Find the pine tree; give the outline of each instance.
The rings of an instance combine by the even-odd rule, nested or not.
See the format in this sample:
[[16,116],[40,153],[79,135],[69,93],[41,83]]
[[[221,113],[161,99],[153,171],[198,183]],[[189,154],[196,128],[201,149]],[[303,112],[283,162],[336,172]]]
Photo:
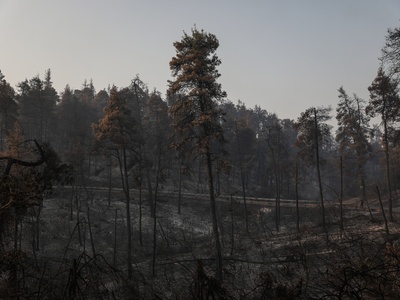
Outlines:
[[214,253],[216,260],[216,277],[222,281],[222,253],[219,235],[214,187],[214,167],[213,162],[221,158],[221,144],[225,142],[221,124],[223,115],[220,104],[226,95],[217,81],[220,75],[217,69],[221,62],[215,52],[219,46],[219,42],[215,35],[193,29],[191,35],[184,33],[182,40],[174,43],[176,50],[176,55],[170,62],[170,68],[175,79],[169,82],[168,95],[181,95],[168,110],[172,118],[172,125],[175,131],[172,145],[178,150],[186,149],[195,155],[200,155],[204,158],[208,179],[208,184],[211,209],[214,249]]
[[55,126],[57,134],[56,139],[59,151],[65,155],[71,164],[73,164],[80,173],[84,176],[84,171],[88,169],[85,163],[90,163],[90,154],[93,142],[93,138],[91,124],[98,121],[96,109],[87,101],[82,97],[83,93],[79,90],[72,91],[68,84],[62,93],[60,102],[57,106],[55,111],[57,119],[57,126]]
[[369,122],[370,118],[365,114],[365,101],[354,95],[353,98],[349,97],[343,87],[338,89],[340,101],[336,110],[337,113],[336,118],[338,122],[338,129],[337,131],[336,140],[339,144],[339,151],[341,152],[345,159],[350,156],[355,155],[357,162],[357,169],[358,177],[361,189],[361,193],[360,198],[362,207],[366,199],[365,174],[364,166],[371,148],[368,139],[371,133],[369,126]]
[[381,59],[383,63],[388,69],[390,74],[400,78],[400,27],[392,29],[388,29],[388,30],[384,47],[382,49],[382,54]]
[[325,123],[327,121],[331,118],[330,114],[331,108],[314,108],[312,107],[303,112],[295,125],[298,131],[298,135],[296,145],[300,148],[299,155],[308,163],[317,167],[317,175],[319,190],[322,213],[322,225],[325,231],[326,230],[326,226],[324,202],[321,172],[321,161],[320,152],[324,145],[330,138],[330,132],[331,126]]
[[49,142],[51,139],[51,131],[54,119],[54,115],[56,104],[58,101],[58,94],[52,86],[50,70],[46,70],[46,77],[44,81],[37,76],[33,77],[32,79],[23,81],[18,84],[19,94],[17,98],[20,109],[20,121],[26,138],[36,139],[41,142]]
[[383,139],[386,164],[386,179],[389,198],[389,217],[391,221],[393,221],[392,202],[392,191],[390,169],[389,133],[390,127],[396,119],[400,108],[400,100],[397,88],[397,83],[392,80],[385,73],[381,67],[378,70],[377,76],[368,88],[370,95],[370,100],[368,105],[366,108],[366,113],[371,117],[378,115],[381,117],[383,129]]
[[118,162],[122,186],[125,196],[127,228],[127,251],[128,275],[130,279],[133,273],[132,262],[132,233],[130,207],[131,198],[130,191],[130,185],[129,170],[135,163],[135,157],[134,153],[138,146],[139,141],[135,130],[136,126],[136,122],[133,117],[131,112],[127,107],[129,100],[131,100],[131,96],[128,89],[119,90],[114,86],[110,92],[110,97],[109,102],[105,110],[105,116],[97,124],[93,124],[93,129],[99,148],[112,153]]
[[18,105],[15,100],[15,92],[8,82],[4,79],[4,75],[0,72],[0,151],[4,150],[5,139],[9,132],[13,129],[16,122],[18,118]]

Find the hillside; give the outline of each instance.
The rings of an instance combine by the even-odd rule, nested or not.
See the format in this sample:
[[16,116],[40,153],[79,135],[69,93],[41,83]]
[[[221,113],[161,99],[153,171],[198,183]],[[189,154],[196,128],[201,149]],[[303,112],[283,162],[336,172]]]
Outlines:
[[[390,236],[385,233],[377,199],[369,199],[372,217],[367,208],[357,208],[355,199],[344,201],[344,231],[340,232],[338,204],[331,202],[328,206],[328,225],[326,233],[320,227],[320,206],[300,203],[300,229],[296,230],[296,205],[282,205],[280,231],[276,231],[274,219],[274,204],[260,201],[247,201],[249,232],[246,232],[243,202],[225,197],[218,197],[218,218],[223,248],[224,278],[222,285],[217,284],[213,276],[210,214],[208,201],[202,196],[183,198],[181,215],[177,213],[177,200],[174,194],[162,190],[157,202],[156,254],[153,262],[153,220],[150,216],[150,209],[144,200],[142,210],[142,244],[140,246],[138,197],[134,194],[131,207],[133,234],[133,279],[127,279],[125,206],[122,190],[113,189],[111,205],[108,207],[108,189],[59,187],[44,201],[40,216],[40,243],[38,251],[33,247],[35,216],[29,216],[22,225],[33,230],[23,230],[18,247],[27,255],[18,266],[23,272],[21,285],[26,296],[36,294],[41,299],[51,299],[57,297],[83,299],[199,299],[208,295],[221,299],[304,299],[325,297],[335,299],[358,296],[364,299],[374,299],[381,296],[387,299],[395,299],[400,287],[396,277],[400,259],[397,246],[399,223],[389,222]],[[396,202],[396,218],[400,216]]]

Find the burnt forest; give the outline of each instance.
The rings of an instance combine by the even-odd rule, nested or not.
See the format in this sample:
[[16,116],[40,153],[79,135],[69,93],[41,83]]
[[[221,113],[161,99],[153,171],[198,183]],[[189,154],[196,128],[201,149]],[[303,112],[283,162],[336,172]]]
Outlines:
[[218,80],[221,61],[218,56],[219,39],[213,34],[194,28],[170,45],[176,55],[164,64],[172,72],[166,95],[148,88],[144,78],[134,77],[126,87],[109,86],[97,91],[92,80],[85,80],[80,89],[72,89],[67,83],[63,91],[55,91],[50,68],[44,74],[22,80],[14,88],[7,80],[7,74],[0,73],[0,299],[360,299],[400,299],[400,97],[399,93],[400,45],[400,28],[388,30],[382,50],[381,65],[366,88],[370,99],[363,99],[341,86],[337,87],[337,102],[330,106],[306,107],[296,120],[282,118],[257,105],[251,109],[242,101],[232,102]]

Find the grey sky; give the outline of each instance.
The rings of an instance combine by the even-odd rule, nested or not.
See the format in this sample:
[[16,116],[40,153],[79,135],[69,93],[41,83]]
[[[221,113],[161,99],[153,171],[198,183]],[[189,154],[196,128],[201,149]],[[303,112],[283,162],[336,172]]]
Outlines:
[[137,73],[150,89],[157,88],[164,96],[170,75],[169,61],[175,53],[172,43],[181,39],[183,31],[189,32],[193,26],[216,35],[220,42],[218,54],[222,61],[220,81],[230,100],[235,103],[240,99],[249,107],[260,106],[268,111],[277,113],[279,117],[296,119],[302,111],[311,106],[331,105],[335,108],[338,100],[336,91],[342,84],[349,94],[356,93],[364,99],[368,98],[367,88],[374,78],[379,66],[379,58],[387,28],[400,27],[400,0],[375,1],[365,0],[305,0],[247,1],[229,0],[211,1],[165,0],[153,1],[53,0],[0,0],[0,69],[13,86],[24,79],[39,75],[43,78],[46,69],[51,68],[55,87],[60,93],[68,83],[73,88],[81,88],[83,82],[92,78],[97,91],[113,84],[120,87],[127,86]]

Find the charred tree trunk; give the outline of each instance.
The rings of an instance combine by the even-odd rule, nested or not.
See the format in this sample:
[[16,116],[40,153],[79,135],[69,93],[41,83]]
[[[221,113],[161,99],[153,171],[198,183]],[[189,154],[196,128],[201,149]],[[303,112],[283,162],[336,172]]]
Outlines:
[[[139,189],[139,236],[140,246],[143,246],[143,240],[142,223],[142,206],[143,202],[142,197],[142,182],[140,182]],[[140,179],[141,181],[143,180],[141,179]]]
[[127,254],[128,274],[128,278],[132,278],[133,269],[132,268],[132,241],[131,230],[132,230],[131,226],[130,203],[130,199],[129,182],[128,177],[127,156],[126,149],[123,147],[121,152],[122,158],[121,157],[118,150],[117,152],[117,156],[119,163],[120,172],[122,183],[123,190],[125,195],[126,207],[126,215],[127,221],[126,219],[127,231]]
[[38,208],[38,212],[36,218],[36,250],[39,250],[40,248],[40,217],[42,206],[42,204],[39,204]]
[[87,215],[88,223],[89,235],[91,244],[92,252],[92,256],[95,257],[96,255],[95,247],[94,242],[92,230],[90,215],[90,209],[88,205],[87,206]]
[[133,274],[132,265],[132,232],[131,234],[132,229],[131,224],[130,203],[129,181],[128,179],[127,160],[126,150],[124,149],[123,148],[124,169],[125,185],[126,203],[127,225],[127,237],[128,241],[127,245],[128,261],[128,277],[132,279],[132,272]]
[[340,158],[340,226],[341,238],[343,233],[344,228],[343,219],[343,199],[344,195],[343,178],[343,159],[341,155]]
[[117,217],[118,209],[116,209],[115,212],[114,229],[114,239],[113,256],[113,266],[115,270],[116,268],[116,261],[117,243]]
[[275,184],[275,200],[276,198],[275,205],[275,221],[276,231],[279,231],[280,223],[280,179],[278,175],[277,162],[276,163],[275,153],[270,142],[270,139],[268,139],[268,145],[270,149],[272,156],[274,170]]
[[300,221],[299,204],[298,183],[299,185],[298,178],[298,164],[296,161],[295,179],[295,185],[296,203],[296,224],[297,232],[300,232],[300,225],[299,227]]
[[245,222],[246,230],[247,234],[249,232],[248,219],[248,214],[246,196],[246,191],[244,173],[243,166],[241,149],[239,140],[237,123],[235,121],[236,133],[236,138],[238,151],[239,159],[239,163],[241,180],[242,192],[244,204],[245,212]]
[[153,215],[153,247],[152,268],[152,274],[154,278],[156,274],[155,271],[156,254],[157,246],[157,215],[156,215],[158,192],[160,175],[161,167],[161,153],[159,153],[157,170],[156,177],[155,189],[154,198],[154,204],[153,206],[154,210]]
[[231,218],[231,250],[230,254],[233,255],[234,249],[234,219],[233,202],[233,197],[231,194],[230,198],[230,202]]
[[314,120],[315,132],[316,158],[317,172],[319,189],[320,197],[321,208],[322,218],[322,225],[324,230],[326,230],[326,222],[325,211],[323,193],[322,181],[321,174],[320,166],[319,147],[318,124],[317,119],[317,113],[315,107],[314,110]]
[[216,276],[219,281],[222,281],[222,253],[220,240],[219,233],[217,215],[216,201],[214,191],[213,178],[212,163],[211,154],[209,149],[207,149],[205,154],[206,160],[208,179],[209,193],[211,208],[213,235],[214,244],[213,246],[214,250],[214,254],[216,261]]
[[111,200],[112,184],[112,158],[110,154],[109,159],[108,182],[108,205],[110,208],[111,204]]
[[389,215],[390,221],[394,222],[393,221],[393,214],[392,191],[390,173],[390,163],[389,150],[388,133],[387,122],[385,117],[384,124],[384,132],[385,136],[384,140],[385,144],[385,149],[386,167],[387,187],[388,188],[389,198],[388,202],[389,206]]
[[178,214],[181,214],[181,210],[182,194],[182,159],[183,158],[179,157],[179,168],[178,177],[179,175],[178,184]]
[[376,188],[377,192],[380,205],[383,218],[384,219],[385,227],[386,234],[389,235],[389,231],[388,224],[386,216],[382,202],[380,194],[379,188],[377,185]]
[[[151,179],[149,165],[147,159],[147,155],[145,147],[142,144],[139,149],[140,153],[140,158],[143,159],[145,171],[147,187],[148,191],[148,202],[150,206],[151,210],[151,213],[153,217],[153,214],[154,208],[152,207],[153,205],[153,192]],[[142,122],[141,109],[138,92],[138,85],[135,79],[134,84],[134,90],[136,101],[138,112],[138,120],[141,140],[144,140],[144,131]]]

